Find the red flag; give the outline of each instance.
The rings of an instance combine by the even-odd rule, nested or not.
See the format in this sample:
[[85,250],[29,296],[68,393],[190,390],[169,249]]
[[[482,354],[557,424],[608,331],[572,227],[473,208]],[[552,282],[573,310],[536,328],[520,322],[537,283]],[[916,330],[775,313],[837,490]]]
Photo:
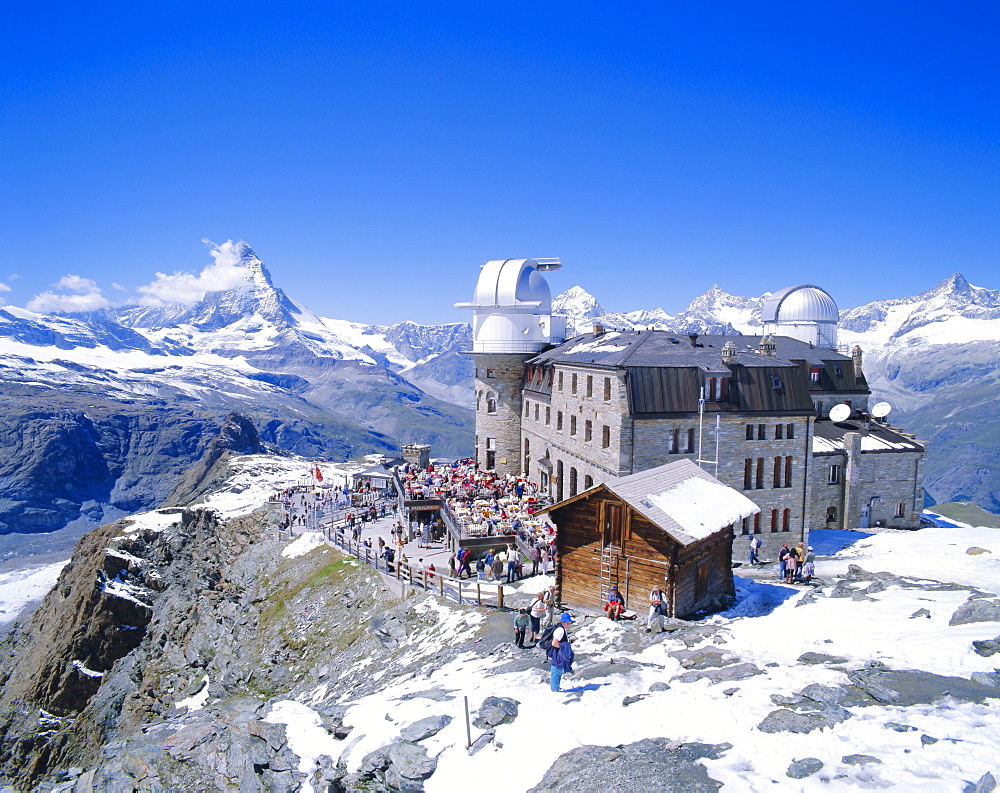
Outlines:
[[322,473],[319,468],[317,464],[314,472],[316,480],[320,482],[324,481],[323,480],[323,476]]

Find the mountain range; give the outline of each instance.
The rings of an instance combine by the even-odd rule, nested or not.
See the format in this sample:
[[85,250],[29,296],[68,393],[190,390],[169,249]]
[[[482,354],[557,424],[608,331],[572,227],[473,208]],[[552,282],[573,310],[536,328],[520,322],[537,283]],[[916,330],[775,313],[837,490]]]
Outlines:
[[[243,242],[230,245],[243,277],[237,287],[208,293],[195,303],[131,306],[81,314],[42,314],[11,306],[0,307],[0,449],[0,556],[43,553],[97,525],[160,504],[234,411],[250,417],[268,449],[340,461],[373,452],[393,452],[406,442],[429,442],[436,456],[470,454],[473,445],[472,370],[468,324],[419,325],[408,321],[386,326],[319,317],[279,289],[254,251]],[[956,274],[919,296],[876,302],[842,312],[841,343],[864,348],[866,373],[877,398],[893,403],[892,421],[931,443],[925,486],[934,500],[968,500],[1000,512],[1000,461],[997,450],[997,381],[1000,374],[1000,293],[970,285]],[[554,298],[555,312],[567,316],[571,331],[582,332],[596,322],[617,328],[656,327],[679,333],[760,333],[760,309],[767,296],[739,298],[714,286],[674,317],[659,309],[609,313],[586,291],[577,286]]]

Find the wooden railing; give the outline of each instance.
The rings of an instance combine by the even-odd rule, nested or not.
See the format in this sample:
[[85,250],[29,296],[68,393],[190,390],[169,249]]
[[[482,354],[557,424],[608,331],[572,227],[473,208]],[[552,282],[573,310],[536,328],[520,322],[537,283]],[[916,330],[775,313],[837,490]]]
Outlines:
[[504,598],[503,585],[498,582],[488,582],[454,578],[439,571],[431,571],[408,562],[400,562],[398,558],[389,563],[375,550],[355,540],[346,529],[346,524],[339,526],[331,526],[326,534],[329,542],[379,571],[393,577],[402,582],[460,603],[504,609]]

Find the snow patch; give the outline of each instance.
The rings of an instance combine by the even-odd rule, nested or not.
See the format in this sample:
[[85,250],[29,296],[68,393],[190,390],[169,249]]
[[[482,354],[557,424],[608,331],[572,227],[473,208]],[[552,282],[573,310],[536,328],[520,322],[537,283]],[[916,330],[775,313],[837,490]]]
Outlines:
[[283,549],[281,553],[282,557],[289,558],[297,558],[306,554],[318,547],[325,545],[326,541],[321,532],[311,531],[301,535]]
[[718,482],[692,477],[659,494],[647,494],[646,499],[680,525],[687,534],[697,540],[704,539],[724,527],[733,524],[759,511],[756,505],[740,493]]

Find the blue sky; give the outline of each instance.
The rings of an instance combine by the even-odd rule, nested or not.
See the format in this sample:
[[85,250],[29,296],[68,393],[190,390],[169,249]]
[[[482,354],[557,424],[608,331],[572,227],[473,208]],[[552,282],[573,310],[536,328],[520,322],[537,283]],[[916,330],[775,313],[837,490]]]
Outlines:
[[548,279],[556,292],[579,283],[611,311],[661,306],[673,314],[714,283],[735,294],[756,295],[794,283],[817,282],[844,307],[923,291],[956,270],[983,287],[1000,288],[998,204],[998,7],[992,3],[382,3],[106,3],[8,6],[0,32],[0,277],[6,302],[19,306],[63,279],[56,293],[100,294],[112,302],[126,301],[160,272],[198,271],[213,261],[201,240],[245,239],[266,263],[279,286],[321,315],[374,322],[459,320],[466,317],[450,304],[470,298],[480,263],[490,257],[561,256],[566,266]]

